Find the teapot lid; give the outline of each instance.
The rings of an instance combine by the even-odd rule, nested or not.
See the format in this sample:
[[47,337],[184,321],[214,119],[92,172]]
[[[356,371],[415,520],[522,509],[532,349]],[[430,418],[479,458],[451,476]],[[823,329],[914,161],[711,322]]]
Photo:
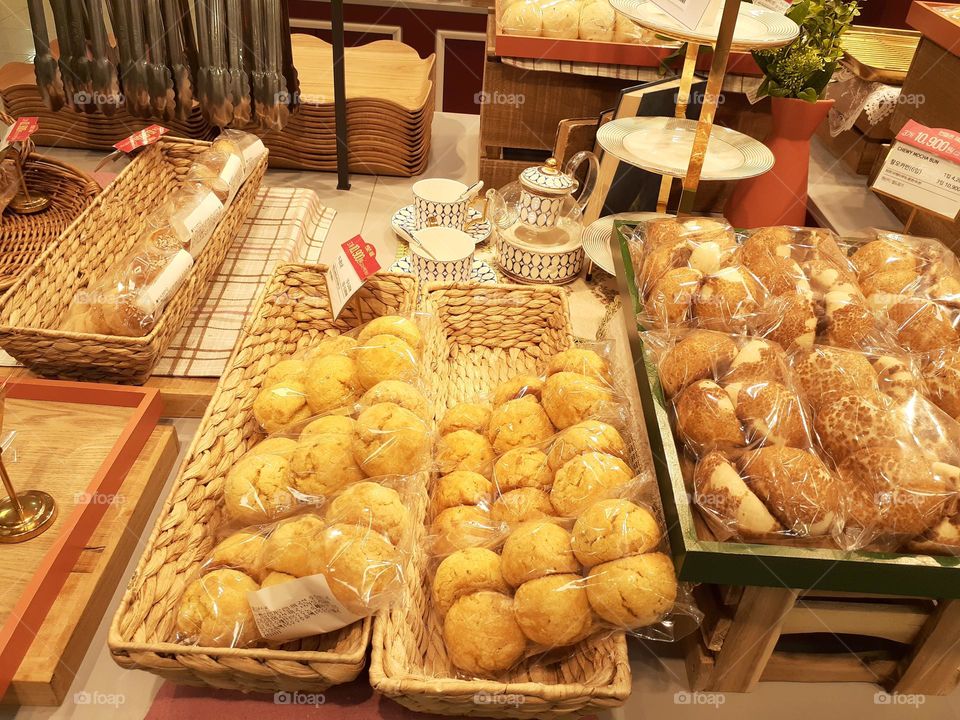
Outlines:
[[540,194],[557,195],[568,194],[575,191],[579,185],[577,180],[559,170],[557,160],[551,156],[542,166],[535,166],[525,169],[520,176],[520,182],[524,187]]

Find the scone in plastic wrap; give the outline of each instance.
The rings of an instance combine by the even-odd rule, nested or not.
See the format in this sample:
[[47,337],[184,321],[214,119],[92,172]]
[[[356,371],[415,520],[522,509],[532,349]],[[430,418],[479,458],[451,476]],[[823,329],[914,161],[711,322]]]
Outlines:
[[215,647],[243,647],[259,644],[276,644],[336,630],[382,609],[397,599],[403,590],[403,568],[409,556],[412,530],[409,509],[421,482],[413,478],[394,477],[352,484],[330,499],[322,510],[308,510],[273,523],[242,528],[219,539],[200,569],[200,576],[187,588],[177,621],[177,641]]
[[793,370],[805,400],[813,411],[813,423],[821,457],[836,473],[844,520],[842,545],[852,548],[896,549],[916,537],[928,533],[956,511],[960,474],[960,425],[921,394],[924,386],[915,357],[868,354],[823,347],[816,347],[793,358]]
[[463,548],[432,563],[431,602],[442,621],[444,642],[451,662],[466,677],[498,677],[525,659],[548,652],[553,662],[586,639],[621,629],[647,639],[675,640],[678,616],[691,615],[695,625],[699,615],[684,590],[679,589],[669,557],[663,553],[661,525],[649,507],[638,501],[611,499],[590,504],[576,522],[545,519],[529,520],[513,527],[499,548]]
[[310,417],[333,413],[352,415],[378,404],[391,403],[429,423],[432,409],[421,381],[420,364],[422,338],[415,319],[401,316],[382,316],[346,334],[326,336],[268,368],[254,404],[255,417],[266,432],[272,433],[291,427],[300,427]]
[[355,417],[337,414],[314,417],[298,426],[270,436],[253,447],[229,469],[224,482],[224,504],[227,520],[234,524],[268,523],[303,506],[319,506],[344,489],[368,478],[412,474],[425,470],[428,464],[432,438],[428,423],[395,403],[382,402],[363,410]]

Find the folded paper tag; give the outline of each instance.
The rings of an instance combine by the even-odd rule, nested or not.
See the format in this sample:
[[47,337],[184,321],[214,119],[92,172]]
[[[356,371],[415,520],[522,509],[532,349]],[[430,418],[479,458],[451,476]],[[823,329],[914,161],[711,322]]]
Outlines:
[[26,141],[30,137],[38,130],[38,117],[20,117],[11,125],[0,143],[0,149],[6,148],[10,144]]
[[155,124],[134,133],[128,137],[112,146],[123,153],[131,153],[134,149],[155,143],[161,137],[168,132],[167,128]]
[[332,593],[324,575],[316,574],[248,593],[248,600],[260,633],[267,642],[279,643],[337,630],[361,619],[343,606]]
[[185,250],[179,250],[170,257],[166,266],[149,285],[144,288],[137,298],[136,305],[146,316],[153,317],[156,312],[164,307],[167,301],[183,282],[187,276],[194,263],[193,256]]
[[358,291],[368,277],[380,270],[380,265],[376,257],[376,250],[373,245],[366,242],[358,235],[341,245],[341,250],[334,259],[329,268],[327,282],[334,319],[338,316],[351,297]]
[[184,213],[177,212],[169,219],[184,243],[188,245],[194,257],[199,256],[213,232],[225,207],[213,192],[209,192],[204,195],[202,200]]

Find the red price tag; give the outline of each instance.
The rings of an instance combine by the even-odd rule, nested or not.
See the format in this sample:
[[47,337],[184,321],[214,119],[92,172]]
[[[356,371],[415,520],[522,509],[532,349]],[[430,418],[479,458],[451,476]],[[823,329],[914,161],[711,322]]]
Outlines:
[[16,120],[9,130],[6,140],[9,143],[24,142],[36,132],[38,128],[38,117],[21,117]]
[[951,163],[960,163],[960,133],[947,129],[927,127],[913,120],[909,120],[897,135],[896,140],[925,151]]
[[358,235],[342,244],[342,248],[361,281],[380,270],[380,265],[376,258],[376,250],[374,246],[364,241],[362,237]]
[[113,147],[122,152],[129,153],[138,148],[153,144],[161,137],[168,132],[168,129],[159,125],[152,125],[131,135],[125,139],[113,145]]

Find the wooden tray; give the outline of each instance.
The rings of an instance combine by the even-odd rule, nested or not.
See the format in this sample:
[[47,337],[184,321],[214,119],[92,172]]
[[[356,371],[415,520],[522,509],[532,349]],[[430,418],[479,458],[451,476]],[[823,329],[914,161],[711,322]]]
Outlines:
[[158,425],[121,485],[123,502],[111,503],[73,568],[45,620],[38,630],[3,699],[2,704],[51,706],[63,702],[117,587],[121,582],[129,560],[176,460],[179,444],[172,425]]
[[5,692],[33,639],[33,630],[42,624],[92,535],[122,488],[123,482],[153,432],[161,413],[162,404],[157,390],[104,385],[25,379],[9,381],[6,402],[6,429],[19,429],[20,433],[13,446],[18,449],[19,462],[8,461],[8,470],[17,489],[43,489],[55,497],[59,512],[53,528],[26,543],[4,546],[0,559],[0,570],[7,591],[0,598],[0,696]]
[[[432,75],[436,55],[422,59],[413,47],[392,40],[379,40],[362,46],[345,48],[344,63],[346,78],[345,86],[348,102],[359,99],[377,99],[391,102],[408,111],[417,111],[423,108],[432,90]],[[299,73],[301,98],[304,103],[321,104],[332,103],[334,98],[332,52],[332,45],[312,35],[292,34],[293,59]]]
[[908,25],[921,32],[926,37],[956,56],[960,56],[960,16],[953,16],[946,14],[944,10],[955,10],[958,6],[954,3],[945,3],[914,1],[911,5],[906,20]]
[[628,333],[652,451],[677,574],[681,581],[735,585],[917,596],[929,598],[960,598],[960,557],[933,556],[895,553],[885,553],[780,545],[742,543],[733,541],[719,542],[700,532],[699,514],[692,508],[684,477],[679,448],[676,443],[655,367],[648,361],[634,318],[641,308],[626,234],[617,228],[612,247],[621,299],[625,308],[634,310],[628,318]]

